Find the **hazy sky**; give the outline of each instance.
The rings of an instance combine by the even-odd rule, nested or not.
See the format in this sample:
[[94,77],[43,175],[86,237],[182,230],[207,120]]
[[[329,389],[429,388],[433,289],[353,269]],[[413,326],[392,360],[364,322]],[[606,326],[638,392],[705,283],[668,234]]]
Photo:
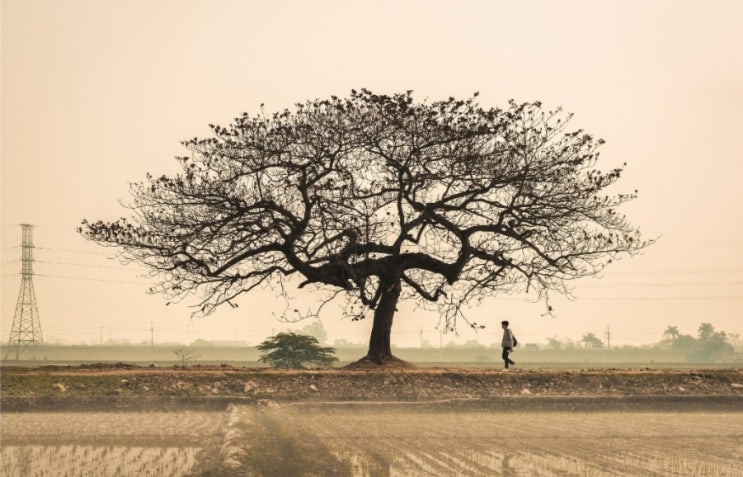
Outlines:
[[[149,340],[151,322],[156,341],[191,341],[197,338],[256,342],[290,326],[276,319],[284,307],[269,295],[243,296],[238,309],[224,309],[204,319],[190,319],[187,304],[165,306],[164,298],[144,294],[149,282],[134,267],[123,268],[105,249],[85,241],[73,231],[82,219],[113,219],[128,213],[118,202],[128,198],[128,184],[152,174],[175,173],[183,139],[209,135],[208,122],[226,125],[243,111],[255,113],[263,102],[267,111],[364,87],[387,94],[412,89],[417,100],[468,96],[479,90],[482,105],[503,106],[509,99],[534,100],[575,113],[574,125],[607,140],[599,166],[606,169],[627,161],[627,171],[615,190],[627,193],[639,188],[640,198],[622,210],[648,235],[661,238],[641,256],[616,263],[602,278],[576,282],[575,301],[555,299],[556,317],[541,317],[545,307],[513,295],[491,300],[468,315],[490,326],[478,334],[461,325],[459,336],[444,335],[443,341],[476,339],[487,344],[500,340],[499,320],[510,319],[521,342],[542,342],[552,336],[578,338],[590,331],[601,337],[609,327],[613,345],[657,342],[668,324],[692,335],[703,320],[722,330],[743,334],[743,71],[743,2],[737,1],[369,1],[53,0],[2,0],[2,341],[8,340],[19,286],[21,223],[35,224],[35,286],[45,339],[95,343],[109,339]],[[437,318],[403,304],[393,327],[393,346],[418,345],[421,337],[438,345]],[[330,310],[323,321],[330,337],[366,342],[372,322],[351,322]]]

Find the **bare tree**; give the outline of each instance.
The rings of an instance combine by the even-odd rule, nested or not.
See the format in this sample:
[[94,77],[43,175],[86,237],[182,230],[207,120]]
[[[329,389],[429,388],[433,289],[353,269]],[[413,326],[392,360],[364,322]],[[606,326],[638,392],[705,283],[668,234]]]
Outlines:
[[394,360],[390,348],[390,333],[398,301],[412,298],[439,310],[442,328],[454,331],[458,318],[475,328],[482,326],[465,318],[464,304],[475,305],[488,296],[534,291],[547,302],[550,293],[569,294],[566,281],[596,274],[619,255],[637,253],[648,244],[615,208],[636,194],[605,195],[602,191],[620,178],[621,168],[603,172],[595,169],[600,141],[583,132],[565,129],[571,115],[543,109],[540,103],[510,104],[506,109],[483,109],[475,99],[415,103],[410,92],[388,96],[361,90],[343,98],[310,101],[276,114],[241,115],[228,128],[212,125],[213,137],[183,142],[191,155],[179,158],[184,172],[172,177],[148,177],[146,182],[132,185],[132,218],[109,223],[84,221],[80,231],[87,239],[122,248],[125,257],[146,264],[161,280],[153,290],[176,300],[200,292],[197,313],[205,314],[245,293],[265,285],[315,287],[326,294],[322,306],[339,296],[346,296],[346,312],[356,320],[373,314],[373,326],[366,360],[381,364]]
[[195,360],[201,358],[202,354],[197,352],[195,348],[186,347],[184,348],[178,348],[173,351],[177,358],[179,363],[182,368],[187,368],[189,361]]

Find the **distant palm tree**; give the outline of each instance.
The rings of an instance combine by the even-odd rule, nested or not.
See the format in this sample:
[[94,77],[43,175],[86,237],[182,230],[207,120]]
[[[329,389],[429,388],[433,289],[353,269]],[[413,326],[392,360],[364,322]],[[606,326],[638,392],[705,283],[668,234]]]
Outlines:
[[678,339],[680,335],[680,333],[677,326],[668,326],[664,332],[663,335],[666,341],[670,341],[673,345]]
[[603,342],[596,336],[590,332],[583,336],[581,341],[584,343],[586,349],[593,348],[603,348]]
[[698,329],[699,340],[704,342],[710,340],[715,333],[715,330],[712,324],[708,323],[701,323]]

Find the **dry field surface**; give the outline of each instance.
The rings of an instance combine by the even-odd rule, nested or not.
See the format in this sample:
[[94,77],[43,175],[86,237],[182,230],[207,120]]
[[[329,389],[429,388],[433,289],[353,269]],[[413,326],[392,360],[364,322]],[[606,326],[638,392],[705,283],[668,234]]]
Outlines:
[[299,406],[293,409],[280,409],[262,418],[267,421],[274,420],[299,435],[310,435],[352,468],[352,475],[364,476],[371,475],[429,476],[442,475],[593,475],[655,475],[734,476],[743,474],[743,413],[710,414],[706,413],[673,414],[665,413],[538,413],[456,412],[444,409],[432,412],[418,412],[406,410],[353,409],[319,410],[312,412]]
[[736,370],[663,371],[651,370],[520,371],[513,373],[466,369],[335,370],[306,372],[257,370],[224,367],[179,369],[167,368],[120,367],[2,368],[1,476],[107,476],[138,475],[198,477],[215,476],[540,476],[562,475],[581,476],[743,476],[743,372]]
[[462,409],[451,405],[421,407],[416,405],[267,403],[263,405],[231,405],[222,413],[182,411],[152,413],[148,412],[6,413],[2,414],[2,476],[110,476],[133,475],[182,476],[230,475],[279,476],[537,476],[567,475],[576,476],[743,476],[743,412],[699,412],[679,413],[657,412],[620,413],[612,412],[562,412],[502,413],[495,410]]
[[2,458],[2,477],[61,476],[183,476],[196,467],[198,454],[210,445],[217,443],[219,433],[224,426],[225,413],[184,411],[180,412],[139,412],[117,413],[93,412],[1,413]]

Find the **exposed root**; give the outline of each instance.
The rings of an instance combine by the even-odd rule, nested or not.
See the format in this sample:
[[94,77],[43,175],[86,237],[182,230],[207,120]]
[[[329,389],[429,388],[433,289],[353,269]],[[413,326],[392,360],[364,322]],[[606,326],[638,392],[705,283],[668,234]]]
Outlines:
[[342,369],[359,370],[378,370],[395,369],[416,368],[416,366],[409,362],[405,361],[393,356],[386,357],[381,359],[373,358],[368,355],[343,367]]

